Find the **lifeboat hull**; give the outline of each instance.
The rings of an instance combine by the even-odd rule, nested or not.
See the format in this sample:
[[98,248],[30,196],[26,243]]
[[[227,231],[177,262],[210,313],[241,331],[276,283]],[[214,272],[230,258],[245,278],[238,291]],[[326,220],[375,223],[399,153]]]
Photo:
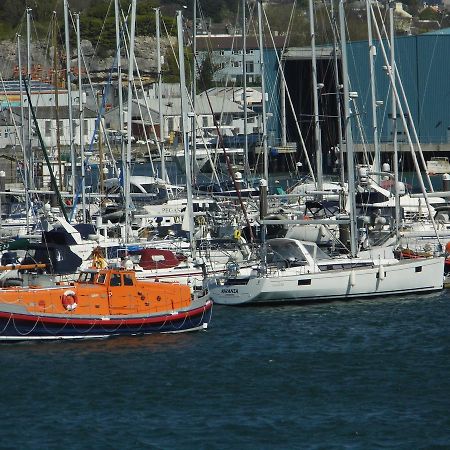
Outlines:
[[159,333],[176,333],[206,329],[212,315],[212,301],[208,300],[203,305],[186,310],[151,316],[142,316],[138,315],[130,316],[123,315],[119,316],[78,317],[72,314],[60,315],[34,314],[23,313],[16,311],[8,305],[3,311],[0,304],[0,341],[56,340],[65,339],[81,339],[104,338],[118,336],[132,336]]

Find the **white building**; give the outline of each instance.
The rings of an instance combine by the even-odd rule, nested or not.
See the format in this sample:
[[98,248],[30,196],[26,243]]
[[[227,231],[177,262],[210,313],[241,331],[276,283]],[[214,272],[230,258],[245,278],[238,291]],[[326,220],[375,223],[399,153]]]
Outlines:
[[[17,139],[16,129],[13,122],[10,117],[3,114],[3,112],[0,112],[0,149],[3,149],[7,147],[13,147],[20,144],[18,137]],[[20,127],[20,123],[17,125],[16,123],[16,127]]]
[[[57,121],[59,121],[59,141],[61,146],[70,146],[69,113],[69,108],[65,106],[58,107],[58,112],[55,107],[47,106],[39,106],[34,110],[39,130],[45,146],[49,149],[57,147]],[[97,116],[94,112],[85,108],[84,111],[84,123],[83,136],[80,135],[80,127],[79,112],[77,107],[72,107],[72,117],[73,141],[74,145],[79,146],[82,138],[84,144],[87,145],[91,142],[94,133]],[[31,127],[33,134],[33,145],[38,145],[37,132],[33,118],[31,115]],[[16,123],[20,123],[21,113],[20,108],[13,108],[12,110]],[[28,128],[28,108],[24,108],[24,125],[26,131]]]
[[[242,134],[244,129],[244,108],[239,104],[229,100],[224,96],[209,95],[209,102],[205,93],[196,96],[195,108],[196,116],[197,135],[201,136],[204,129],[214,127],[215,121],[235,134]],[[160,125],[158,99],[148,98],[147,103],[143,100],[133,101],[132,119],[133,123],[133,134],[136,139],[143,137],[136,135],[137,123],[146,125],[148,138],[153,139],[154,135],[153,130],[148,128],[153,128],[158,136]],[[173,137],[174,133],[178,133],[182,130],[181,123],[181,98],[164,98],[162,102],[162,109],[161,113],[164,124],[165,139]],[[105,113],[105,128],[112,128],[117,130],[119,121],[118,108],[114,108]],[[247,132],[259,132],[259,121],[256,113],[247,108],[248,121]],[[192,110],[190,104],[188,114],[192,118]],[[191,129],[191,120],[189,120],[189,132]],[[124,115],[128,114],[125,110]]]

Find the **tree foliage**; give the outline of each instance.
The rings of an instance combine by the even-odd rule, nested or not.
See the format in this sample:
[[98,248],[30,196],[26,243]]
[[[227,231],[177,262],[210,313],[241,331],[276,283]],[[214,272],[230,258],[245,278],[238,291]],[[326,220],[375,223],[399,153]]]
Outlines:
[[210,88],[215,86],[213,79],[214,75],[218,68],[213,62],[209,54],[208,53],[201,63],[198,72],[198,84],[197,84],[199,92],[204,91]]

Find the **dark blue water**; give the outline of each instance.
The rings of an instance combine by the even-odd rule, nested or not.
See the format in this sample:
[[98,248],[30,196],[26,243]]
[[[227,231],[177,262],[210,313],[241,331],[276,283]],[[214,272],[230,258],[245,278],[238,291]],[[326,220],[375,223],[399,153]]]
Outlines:
[[65,342],[0,346],[1,414],[1,448],[22,449],[121,449],[125,448],[180,449],[409,449],[450,448],[450,292],[437,294],[302,306],[229,308],[216,306],[209,331],[188,334],[152,336],[72,343]]

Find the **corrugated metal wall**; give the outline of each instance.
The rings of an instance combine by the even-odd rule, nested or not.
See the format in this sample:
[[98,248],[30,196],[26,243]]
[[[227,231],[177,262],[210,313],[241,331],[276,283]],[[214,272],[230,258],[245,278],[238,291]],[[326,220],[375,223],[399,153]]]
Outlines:
[[[423,34],[425,35],[397,37],[395,43],[396,61],[411,113],[421,142],[426,143],[442,143],[447,142],[447,130],[450,124],[450,35],[443,35]],[[358,91],[358,98],[353,112],[359,115],[367,142],[373,142],[368,47],[368,42],[348,43],[349,69],[349,74],[352,91]],[[375,66],[377,100],[381,100],[385,103],[377,108],[378,129],[381,142],[391,141],[392,137],[390,120],[391,102],[389,82],[389,78],[383,68],[386,64],[379,43],[376,43],[377,51]],[[362,142],[361,133],[357,133],[355,128],[355,142]],[[389,59],[389,50],[386,48]],[[402,140],[401,133],[398,138]]]

